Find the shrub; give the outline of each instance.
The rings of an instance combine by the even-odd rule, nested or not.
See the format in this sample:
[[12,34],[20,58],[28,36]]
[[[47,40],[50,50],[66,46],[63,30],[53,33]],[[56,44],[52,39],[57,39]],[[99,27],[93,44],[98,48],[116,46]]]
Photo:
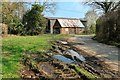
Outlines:
[[106,13],[106,14],[102,16],[97,20],[96,29],[96,39],[100,41],[105,42],[111,41],[120,42],[120,22],[119,24],[120,19],[120,15],[119,12],[120,14],[119,9],[118,11]]

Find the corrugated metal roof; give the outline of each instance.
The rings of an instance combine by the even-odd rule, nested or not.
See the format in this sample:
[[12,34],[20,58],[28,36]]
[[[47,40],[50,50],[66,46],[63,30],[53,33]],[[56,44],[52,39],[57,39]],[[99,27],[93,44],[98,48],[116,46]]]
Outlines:
[[46,17],[44,18],[51,19],[81,19],[79,18],[74,18],[62,17]]
[[83,18],[73,18],[61,17],[46,17],[44,18],[51,19],[79,19],[81,21],[87,21]]
[[81,19],[57,19],[61,26],[62,27],[85,27],[80,20]]

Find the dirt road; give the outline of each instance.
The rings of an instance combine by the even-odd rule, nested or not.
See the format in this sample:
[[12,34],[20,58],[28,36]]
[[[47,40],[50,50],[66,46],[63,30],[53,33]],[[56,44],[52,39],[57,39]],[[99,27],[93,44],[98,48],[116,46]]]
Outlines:
[[[111,69],[118,71],[119,71],[119,68],[120,64],[119,66],[120,58],[119,60],[120,56],[120,49],[114,46],[106,45],[107,44],[98,43],[97,41],[90,39],[94,36],[75,36],[70,38],[69,37],[68,42],[76,43],[77,44],[73,44],[73,46],[81,50],[83,50],[87,52],[89,54],[97,57],[101,59],[105,59],[105,63],[109,64]],[[82,44],[79,44],[80,43]]]

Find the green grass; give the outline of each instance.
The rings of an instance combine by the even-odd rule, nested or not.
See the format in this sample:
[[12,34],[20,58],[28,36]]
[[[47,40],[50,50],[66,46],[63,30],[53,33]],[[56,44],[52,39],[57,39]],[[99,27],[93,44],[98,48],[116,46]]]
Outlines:
[[94,75],[84,69],[77,66],[73,64],[70,65],[74,66],[77,73],[80,73],[85,76],[89,79],[92,80],[96,80],[97,76]]
[[62,37],[67,35],[59,35],[43,34],[45,35],[33,36],[10,36],[3,38],[2,45],[3,43],[2,48],[2,63],[0,61],[0,65],[2,64],[2,78],[18,78],[20,77],[19,72],[19,70],[23,67],[19,67],[22,65],[20,65],[21,59],[23,57],[21,57],[25,51],[32,52],[46,52],[51,45],[49,41],[54,40],[60,39]]

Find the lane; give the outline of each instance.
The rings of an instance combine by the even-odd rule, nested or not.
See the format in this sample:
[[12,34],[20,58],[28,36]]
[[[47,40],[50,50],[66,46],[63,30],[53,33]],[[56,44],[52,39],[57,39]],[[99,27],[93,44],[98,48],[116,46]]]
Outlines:
[[76,42],[81,42],[85,44],[83,45],[81,45],[81,46],[89,48],[89,49],[94,51],[98,54],[96,55],[102,55],[102,56],[107,58],[111,60],[118,61],[119,59],[118,60],[119,56],[119,48],[118,48],[114,46],[106,45],[107,44],[98,43],[97,41],[90,39],[94,36],[77,36],[75,39]]
[[[110,69],[116,71],[120,71],[120,48],[118,48],[114,46],[106,45],[107,44],[98,43],[97,41],[90,39],[94,36],[85,36],[81,35],[83,36],[77,36],[71,37],[67,40],[69,41],[67,42],[76,43],[72,45],[78,49],[78,50],[86,52],[84,53],[86,54],[90,54],[88,55],[94,56],[100,59],[106,63],[107,64],[108,64]],[[80,44],[78,43],[82,43],[82,45]]]

